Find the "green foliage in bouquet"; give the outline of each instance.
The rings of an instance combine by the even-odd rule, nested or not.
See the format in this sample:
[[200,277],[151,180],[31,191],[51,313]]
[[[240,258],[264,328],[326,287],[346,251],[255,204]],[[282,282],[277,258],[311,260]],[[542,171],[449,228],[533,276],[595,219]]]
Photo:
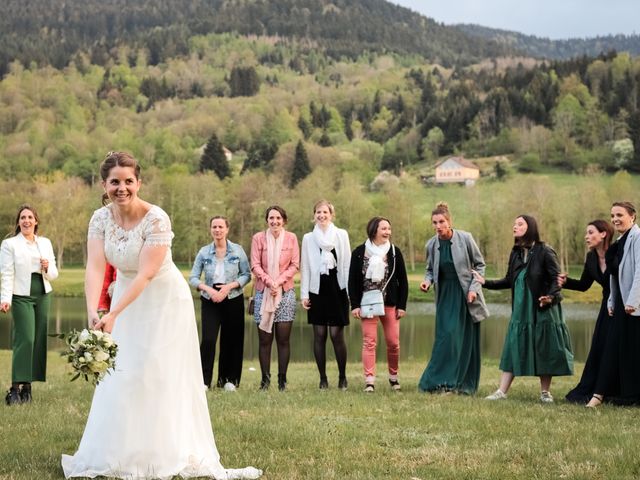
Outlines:
[[68,347],[61,354],[73,368],[71,382],[81,377],[96,386],[109,372],[114,370],[118,347],[109,334],[99,330],[92,330],[84,329],[80,331],[74,329],[69,332],[50,335],[64,340]]

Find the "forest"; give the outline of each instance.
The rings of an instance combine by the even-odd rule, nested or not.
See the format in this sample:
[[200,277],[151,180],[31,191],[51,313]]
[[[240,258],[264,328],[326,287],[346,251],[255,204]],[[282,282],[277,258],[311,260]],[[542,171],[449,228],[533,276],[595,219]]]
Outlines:
[[[188,263],[207,240],[207,217],[222,213],[230,216],[232,238],[248,248],[252,234],[264,227],[262,216],[267,205],[280,202],[290,213],[290,229],[300,237],[311,227],[311,206],[319,197],[329,197],[339,210],[336,222],[350,232],[353,243],[361,239],[369,216],[383,214],[392,220],[395,240],[413,264],[421,260],[429,229],[429,212],[437,200],[449,200],[460,227],[474,232],[492,264],[503,265],[509,250],[510,221],[525,210],[540,217],[547,240],[557,247],[564,264],[581,262],[584,253],[582,234],[586,221],[606,214],[608,203],[623,194],[633,201],[637,180],[626,172],[640,171],[640,59],[622,51],[564,60],[541,60],[528,57],[492,56],[481,41],[473,49],[455,48],[466,61],[441,62],[412,51],[384,51],[353,45],[350,55],[337,55],[322,39],[286,37],[266,28],[263,33],[195,33],[186,23],[209,18],[197,9],[218,5],[214,0],[191,3],[170,23],[169,1],[123,2],[110,1],[86,5],[114,13],[84,18],[105,25],[84,31],[75,1],[65,2],[63,12],[47,21],[60,23],[48,30],[50,51],[74,45],[59,62],[13,55],[0,82],[0,186],[3,190],[0,225],[9,234],[18,203],[33,202],[43,217],[42,231],[53,240],[60,262],[83,263],[86,224],[101,195],[98,165],[108,150],[130,150],[143,166],[143,197],[161,205],[170,214],[176,235],[173,251],[175,260]],[[436,163],[450,154],[463,155],[481,165],[482,179],[473,189],[426,187],[421,181],[431,175]],[[36,0],[21,5],[9,0],[1,7],[15,13],[0,19],[16,31],[0,34],[0,42],[12,40],[25,52],[48,51],[29,36],[42,13]],[[411,12],[384,2],[371,2],[380,15]],[[225,2],[261,8],[270,2]],[[360,3],[344,2],[346,11]],[[310,15],[316,2],[307,1]],[[119,7],[130,15],[114,14]],[[233,158],[226,161],[224,147]]]

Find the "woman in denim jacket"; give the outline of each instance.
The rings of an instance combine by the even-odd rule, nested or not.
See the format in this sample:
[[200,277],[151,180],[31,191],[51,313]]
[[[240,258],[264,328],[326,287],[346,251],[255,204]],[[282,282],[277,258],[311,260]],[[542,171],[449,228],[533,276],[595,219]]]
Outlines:
[[[217,386],[233,391],[239,385],[242,371],[244,335],[244,305],[243,288],[250,280],[250,269],[248,259],[242,247],[228,240],[229,223],[225,216],[213,216],[210,221],[210,232],[214,242],[201,248],[196,257],[188,282],[201,293],[202,338],[200,350],[204,381],[207,387],[211,386],[217,336],[220,331],[220,347]],[[201,281],[203,271],[205,280]]]

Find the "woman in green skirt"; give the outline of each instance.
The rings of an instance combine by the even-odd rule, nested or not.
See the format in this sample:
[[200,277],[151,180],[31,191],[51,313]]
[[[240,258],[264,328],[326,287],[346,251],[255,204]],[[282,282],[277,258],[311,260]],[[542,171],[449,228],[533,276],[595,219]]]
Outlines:
[[461,230],[453,229],[451,216],[447,204],[441,201],[432,212],[431,220],[436,234],[426,245],[427,264],[425,279],[420,285],[421,290],[427,292],[433,283],[436,291],[436,318],[435,339],[430,361],[419,382],[420,390],[433,393],[440,392],[453,392],[473,395],[477,390],[480,373],[480,321],[488,316],[480,284],[473,276],[473,271],[477,271],[484,275],[485,263],[481,253],[471,234]]
[[533,217],[526,215],[519,215],[513,225],[514,246],[511,253],[507,272],[504,278],[497,280],[486,280],[478,273],[474,273],[477,280],[489,289],[501,289],[512,288],[512,314],[504,344],[500,365],[502,372],[499,389],[485,399],[490,400],[504,400],[515,376],[539,376],[541,388],[540,400],[544,403],[553,403],[553,398],[550,392],[552,376],[573,375],[573,356],[569,334],[562,315],[560,290],[557,280],[560,270],[556,254],[553,249],[541,242],[536,221]]
[[18,210],[14,236],[4,239],[0,248],[0,270],[1,282],[0,311],[5,313],[11,310],[13,318],[12,339],[13,356],[12,361],[12,384],[5,398],[7,405],[12,405],[31,402],[31,381],[46,381],[47,330],[51,287],[50,281],[58,276],[52,245],[47,238],[37,236],[39,220],[36,210],[28,205],[22,205]]

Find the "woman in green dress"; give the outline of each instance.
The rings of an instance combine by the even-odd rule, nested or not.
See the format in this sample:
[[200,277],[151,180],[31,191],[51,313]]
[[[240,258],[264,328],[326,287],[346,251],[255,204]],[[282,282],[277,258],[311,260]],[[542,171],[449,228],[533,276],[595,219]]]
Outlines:
[[485,265],[481,252],[470,233],[452,228],[452,220],[447,204],[440,202],[432,212],[432,222],[436,235],[430,239],[426,246],[427,264],[425,279],[419,287],[426,292],[433,283],[436,293],[436,321],[435,338],[431,359],[420,380],[419,389],[426,392],[453,392],[473,395],[477,390],[480,373],[480,321],[488,316],[480,284],[473,276],[473,270],[484,273]]
[[505,277],[499,280],[485,280],[480,273],[473,273],[477,280],[489,289],[501,289],[512,288],[512,314],[504,344],[500,365],[502,372],[499,389],[485,399],[490,400],[501,400],[505,398],[515,376],[539,376],[541,389],[540,400],[544,403],[553,403],[553,398],[550,392],[552,376],[573,375],[573,356],[569,334],[562,315],[560,290],[557,280],[560,271],[556,254],[553,249],[541,242],[536,220],[526,214],[516,217],[513,228],[514,246],[511,253],[507,272]]

